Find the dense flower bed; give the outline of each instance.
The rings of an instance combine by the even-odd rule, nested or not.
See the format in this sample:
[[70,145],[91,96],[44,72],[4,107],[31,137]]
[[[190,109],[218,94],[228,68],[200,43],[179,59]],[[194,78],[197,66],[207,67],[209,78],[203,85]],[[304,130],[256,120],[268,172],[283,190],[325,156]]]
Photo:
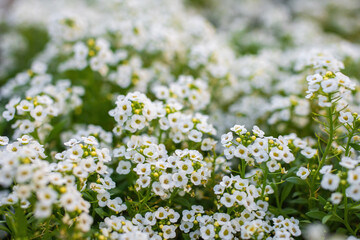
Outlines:
[[17,0],[1,13],[0,31],[0,239],[202,239],[357,239],[360,235],[360,94],[359,76],[360,50],[359,21],[360,6],[357,0],[337,1],[251,1],[208,1],[154,0],[150,1],[134,0],[79,1]]

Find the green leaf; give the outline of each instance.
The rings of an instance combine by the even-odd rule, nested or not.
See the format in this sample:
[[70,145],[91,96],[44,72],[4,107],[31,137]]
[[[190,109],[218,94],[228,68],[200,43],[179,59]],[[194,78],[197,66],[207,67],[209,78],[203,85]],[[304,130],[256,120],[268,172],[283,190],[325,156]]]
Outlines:
[[301,204],[307,204],[308,203],[308,199],[302,198],[299,198],[295,199],[289,200],[290,203]]
[[56,138],[61,133],[68,121],[68,119],[64,119],[66,120],[63,120],[56,124],[53,129],[50,133],[46,138],[44,142],[47,143]]
[[324,216],[322,220],[322,223],[325,224],[330,221],[343,223],[344,222],[343,219],[342,220],[339,216],[330,214],[325,216]]
[[343,235],[347,235],[348,234],[348,230],[344,228],[341,227],[336,229],[336,233],[343,234]]
[[326,199],[322,198],[324,197],[318,196],[318,199],[322,205],[326,205],[327,202]]
[[333,216],[331,215],[327,215],[323,217],[322,222],[324,224],[326,224],[327,221],[328,223],[329,219]]
[[24,238],[27,236],[27,231],[28,225],[27,220],[24,213],[24,210],[19,207],[16,207],[15,210],[16,226],[18,231],[17,232],[17,237]]
[[350,206],[349,210],[360,210],[360,205],[355,205],[351,207]]
[[123,191],[124,193],[124,190],[120,188],[114,188],[110,190],[109,191],[109,192],[111,196],[116,195],[118,195],[122,193]]
[[85,200],[91,201],[95,200],[95,196],[94,198],[90,193],[86,192],[82,192],[82,196],[83,196]]
[[106,212],[101,208],[96,208],[95,211],[101,218],[104,218],[108,216],[108,213]]
[[298,192],[294,192],[292,196],[294,198],[300,196],[304,194],[303,192],[297,191]]
[[283,208],[285,209],[281,209],[281,213],[287,215],[297,214],[298,212],[299,211],[293,208]]
[[288,177],[290,178],[285,179],[286,182],[293,183],[297,185],[305,185],[306,183],[306,182],[298,177]]
[[14,216],[11,214],[6,214],[5,216],[6,223],[8,227],[12,233],[12,234],[16,235],[17,234],[16,229],[15,221],[14,220]]
[[176,198],[172,200],[175,201],[173,202],[183,205],[181,206],[185,206],[189,208],[192,206],[191,204],[187,199],[183,198]]
[[5,226],[4,225],[0,225],[0,230],[7,232],[11,234],[11,231]]
[[353,148],[358,151],[360,151],[360,145],[355,143],[350,143],[349,145]]
[[325,215],[326,217],[326,213],[325,212],[317,211],[310,211],[306,213],[307,216],[312,218],[315,219],[322,220]]
[[283,205],[282,204],[288,196],[290,193],[294,185],[295,184],[289,183],[287,184],[285,184],[285,185],[281,192],[281,204],[279,205]]

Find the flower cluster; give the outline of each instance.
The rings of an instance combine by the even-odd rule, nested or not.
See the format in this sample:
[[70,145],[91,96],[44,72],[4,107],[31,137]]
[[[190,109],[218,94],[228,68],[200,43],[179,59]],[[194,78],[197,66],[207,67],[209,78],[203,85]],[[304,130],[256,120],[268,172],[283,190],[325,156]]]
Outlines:
[[122,129],[132,132],[143,129],[147,126],[149,126],[149,122],[165,114],[164,110],[161,105],[158,105],[154,103],[143,94],[139,92],[130,93],[126,96],[122,96],[117,97],[116,104],[116,108],[109,112],[110,116],[114,117],[114,118],[118,125],[113,131],[120,134]]
[[197,110],[203,109],[209,104],[210,100],[210,96],[208,91],[206,82],[199,79],[194,80],[193,76],[186,76],[182,75],[176,82],[170,84],[169,89],[165,86],[158,86],[154,87],[154,92],[157,98],[161,100],[165,100],[166,102],[170,103],[174,101],[181,103],[183,105],[190,104],[190,108]]
[[[301,149],[300,153],[306,158],[309,159],[314,158],[317,152],[316,149],[312,149],[304,140],[302,140],[295,135],[280,136],[277,138],[264,136],[264,132],[256,126],[254,126],[251,133],[242,125],[236,125],[226,134],[222,135],[221,140],[222,145],[225,147],[224,154],[227,159],[238,158],[242,160],[250,166],[265,164],[268,171],[272,173],[278,171],[285,173],[287,172],[286,168],[282,167],[281,161],[284,164],[290,164],[295,160],[294,151]],[[234,140],[234,133],[236,137]]]
[[134,136],[127,142],[127,148],[124,146],[114,150],[115,156],[121,158],[115,171],[119,174],[129,174],[130,171],[135,171],[137,178],[135,188],[138,192],[142,189],[148,189],[148,195],[150,190],[154,194],[159,196],[163,199],[167,199],[175,193],[184,194],[191,191],[194,186],[205,185],[210,175],[210,168],[203,158],[202,154],[196,150],[191,150],[187,149],[181,150],[175,150],[174,154],[168,156],[168,152],[163,144],[156,144],[156,140],[148,137]]
[[0,6],[0,179],[0,239],[129,239],[283,239],[300,239],[315,240],[335,237],[340,239],[357,240],[360,236],[360,115],[360,76],[357,66],[360,61],[359,28],[358,24],[360,7],[357,0],[335,1],[287,1],[267,0],[248,1],[226,0],[221,1],[155,0],[80,0],[76,1],[16,0]]

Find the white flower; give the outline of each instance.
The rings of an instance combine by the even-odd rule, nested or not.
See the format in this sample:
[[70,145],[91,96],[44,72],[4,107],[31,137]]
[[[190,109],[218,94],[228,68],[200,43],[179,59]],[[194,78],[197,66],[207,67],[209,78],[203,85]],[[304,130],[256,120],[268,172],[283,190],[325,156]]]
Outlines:
[[321,187],[328,190],[333,191],[334,191],[338,188],[340,180],[340,179],[337,175],[329,173],[326,173],[323,177],[321,183]]
[[185,233],[189,233],[194,224],[191,222],[185,221],[181,221],[180,230]]
[[[270,159],[281,160],[282,156],[283,155],[281,149],[280,151],[277,147],[273,147],[270,152],[269,155],[272,158]],[[257,155],[260,153],[255,154]]]
[[234,196],[233,196],[228,193],[224,193],[220,200],[220,201],[225,207],[229,208],[233,206],[235,202],[235,200]]
[[283,161],[287,163],[289,163],[295,160],[295,156],[289,151],[291,150],[283,150],[283,154],[282,158],[283,156]]
[[354,170],[349,170],[348,173],[348,179],[347,177],[348,183],[353,184],[360,184],[360,167],[358,167]]
[[142,110],[142,114],[145,116],[148,121],[150,121],[156,118],[157,116],[157,110],[155,106],[156,105],[150,104],[146,104]]
[[47,113],[44,108],[40,105],[39,105],[37,106],[33,109],[30,111],[30,115],[35,119],[35,121],[43,122],[47,115]]
[[170,123],[168,119],[164,117],[161,117],[159,121],[160,129],[164,130],[164,131],[170,128]]
[[28,165],[20,165],[17,170],[16,179],[17,182],[19,183],[23,183],[31,179],[33,175],[32,167]]
[[99,161],[107,162],[111,161],[111,157],[110,150],[107,148],[103,148],[100,150],[101,149],[96,149],[96,151]]
[[321,86],[324,92],[327,93],[331,93],[337,91],[338,87],[338,84],[336,80],[334,79],[327,79],[329,80],[325,80],[321,82]]
[[228,148],[227,147],[224,151],[224,154],[226,158],[226,159],[230,159],[234,157],[235,148],[236,147],[232,146]]
[[[216,145],[217,141],[216,141],[211,138],[206,138],[204,139],[203,140],[201,146],[201,150],[204,151],[209,151],[213,149]],[[1,139],[0,141],[1,143]]]
[[40,204],[45,205],[49,206],[53,204],[56,200],[58,195],[56,191],[49,187],[47,187],[38,191],[37,194],[38,200],[42,203]]
[[93,158],[89,156],[89,157],[85,158],[87,159],[82,159],[80,163],[80,165],[83,169],[84,170],[87,172],[91,173],[95,171],[96,170],[96,166],[95,162]]
[[355,88],[355,84],[349,79],[350,78],[340,72],[335,73],[336,77],[335,78],[338,82],[338,84],[343,85],[343,86],[352,90],[356,89]]
[[226,133],[228,134],[223,134],[221,137],[221,144],[224,145],[228,144],[231,140],[232,142],[233,136],[231,132]]
[[137,129],[139,130],[145,127],[146,118],[145,117],[141,115],[136,115],[136,114],[132,116],[130,126],[134,129],[136,130]]
[[301,179],[305,179],[309,176],[310,172],[308,169],[304,167],[300,167],[297,173],[297,177],[298,175]]
[[355,167],[358,163],[358,161],[354,160],[349,157],[343,157],[340,162],[339,164],[344,167],[350,169],[354,169]]
[[317,150],[315,149],[309,148],[311,147],[307,147],[301,151],[301,154],[305,156],[306,158],[311,159],[317,152]]
[[166,174],[162,174],[159,178],[160,183],[162,188],[167,189],[173,188],[175,184],[173,180],[172,179],[172,174],[168,174],[170,173]]
[[197,172],[193,172],[193,174],[192,172],[190,178],[191,182],[195,185],[199,185],[201,184],[201,180],[202,178],[201,174]]
[[81,213],[79,217],[78,216],[76,223],[77,221],[76,228],[77,228],[84,232],[88,232],[90,229],[93,222],[93,218],[88,214],[83,212],[84,213]]
[[16,189],[17,190],[13,189],[16,191],[16,194],[18,198],[23,199],[27,199],[31,196],[32,190],[32,186],[30,185],[18,185]]
[[87,46],[83,43],[82,42],[78,42],[73,46],[73,50],[75,54],[75,58],[80,60],[85,59],[86,59],[86,58],[88,54],[88,50]]
[[353,122],[354,118],[352,114],[350,113],[352,112],[345,112],[341,111],[340,113],[339,120],[342,123],[347,123],[351,124]]
[[176,236],[176,232],[175,232],[177,227],[173,225],[164,225],[162,229],[164,239],[168,239],[175,238]]
[[197,142],[201,142],[202,134],[201,132],[194,129],[190,131],[188,135],[188,138],[192,141]]
[[258,126],[253,126],[253,129],[252,130],[253,134],[257,135],[258,137],[263,138],[265,133],[261,130],[260,129]]
[[9,121],[13,119],[15,115],[15,108],[12,108],[8,109],[2,113],[2,116],[7,120],[5,121]]
[[61,196],[60,201],[61,205],[68,211],[71,212],[75,211],[77,206],[78,206],[78,202],[77,195],[71,193],[73,192],[67,192]]
[[336,193],[332,193],[330,200],[333,204],[340,204],[342,199],[342,194],[338,192],[334,192]]
[[30,103],[30,102],[26,100],[22,100],[16,108],[19,112],[19,114],[23,114],[23,112],[30,112],[34,107],[33,103]]
[[288,226],[288,230],[292,236],[293,236],[297,237],[301,235],[301,231],[298,225],[294,224],[290,224],[292,225]]
[[183,172],[187,174],[191,174],[194,170],[193,165],[192,167],[192,162],[189,160],[185,160],[187,161],[179,161],[177,164],[178,168]]
[[277,162],[277,161],[273,159],[267,162],[266,163],[267,166],[270,172],[274,172],[279,169],[280,169],[280,167]]
[[0,145],[3,146],[7,145],[9,142],[9,138],[5,136],[0,136]]
[[23,135],[21,138],[17,138],[18,141],[23,144],[28,144],[33,138],[31,136],[27,135]]
[[346,189],[346,196],[351,198],[355,201],[359,201],[360,199],[360,185],[356,184],[354,184],[352,185]]
[[22,133],[27,134],[25,133],[30,133],[34,131],[35,127],[34,123],[29,120],[25,119],[27,120],[22,120],[20,123],[19,129]]
[[220,232],[219,233],[219,237],[222,239],[232,239],[233,237],[233,236],[232,232],[234,231],[231,226],[227,225],[223,225],[221,228]]
[[187,183],[188,182],[188,178],[186,177],[186,173],[182,172],[178,172],[178,173],[173,174],[172,178],[173,178],[175,185],[175,187],[179,187],[180,188],[185,187],[185,186]]
[[144,224],[152,226],[156,224],[156,220],[155,215],[151,212],[147,212],[144,217]]
[[244,125],[235,125],[231,128],[230,129],[230,130],[238,134],[238,135],[242,135],[246,133],[247,131],[247,130]]
[[116,198],[111,200],[110,198],[106,203],[107,206],[112,210],[116,212],[121,212],[127,209],[126,205],[121,203],[123,202],[122,199],[120,197],[116,197]]
[[95,146],[99,145],[98,142],[94,136],[91,136],[87,137],[82,137],[82,141],[83,140],[85,144],[93,145]]
[[158,158],[159,154],[158,153],[158,148],[157,150],[156,145],[150,145],[149,147],[144,149],[143,154],[148,157],[154,159]]
[[319,106],[324,107],[331,107],[331,104],[332,103],[328,102],[328,98],[325,96],[320,95],[318,98],[319,104]]
[[321,168],[320,173],[322,174],[331,173],[332,167],[334,166],[330,165],[325,165]]
[[241,145],[238,145],[234,151],[234,156],[238,157],[239,158],[244,159],[248,157],[248,149],[244,146],[240,144]]
[[167,218],[169,219],[171,223],[176,223],[180,217],[180,214],[174,210],[173,209],[169,209],[168,212]]
[[167,218],[168,214],[168,212],[162,207],[161,207],[157,209],[154,214],[156,218],[161,220]]
[[73,138],[69,140],[69,141],[64,143],[65,146],[72,147],[79,143],[79,142],[81,142],[76,139]]
[[214,238],[215,234],[215,229],[213,225],[209,224],[210,225],[202,226],[200,229],[200,233],[202,238],[205,240]]
[[[255,157],[256,162],[259,163],[266,162],[269,158],[269,157],[268,153],[264,150],[260,150],[256,156]],[[235,152],[236,154],[236,151]]]
[[310,85],[311,84],[318,83],[322,81],[323,79],[323,78],[320,74],[316,73],[317,74],[307,76],[306,79]]
[[45,204],[41,202],[37,202],[36,205],[34,213],[34,216],[37,218],[46,218],[50,216],[52,212],[52,206],[50,205]]
[[169,91],[167,87],[163,86],[158,86],[154,87],[154,90],[153,90],[156,96],[156,98],[161,99],[159,100],[167,99],[169,96]]
[[243,205],[245,202],[245,200],[247,196],[245,192],[241,192],[236,190],[233,194],[233,198],[234,197],[236,202],[240,205]]
[[119,161],[119,163],[116,169],[116,172],[119,174],[125,175],[129,173],[131,169],[131,163],[128,161]]
[[151,179],[149,176],[140,176],[136,181],[136,182],[139,186],[141,188],[147,188],[145,187],[149,186]]

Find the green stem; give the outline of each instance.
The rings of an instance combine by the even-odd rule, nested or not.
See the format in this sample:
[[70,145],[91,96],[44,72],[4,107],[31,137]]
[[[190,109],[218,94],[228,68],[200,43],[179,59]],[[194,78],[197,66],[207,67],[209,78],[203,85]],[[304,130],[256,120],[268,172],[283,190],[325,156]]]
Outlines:
[[265,173],[263,168],[262,170],[264,174],[263,179],[262,189],[261,198],[264,200],[265,189],[266,187],[268,172],[268,168],[265,167]]
[[139,207],[139,213],[142,213],[143,207],[147,202],[149,200],[152,198],[151,192],[151,188],[148,188],[146,195],[141,201],[140,199],[140,203],[141,203]]
[[345,209],[344,210],[344,224],[349,232],[355,236],[356,234],[354,230],[353,231],[350,225],[349,226],[348,217],[348,208],[347,199],[345,191],[345,187],[343,187],[343,193],[344,201],[344,205]]
[[245,160],[241,159],[241,178],[245,179],[245,176],[246,164]]
[[[312,179],[311,186],[315,187],[315,180],[316,180],[320,170],[323,166],[327,157],[330,152],[330,151],[334,136],[334,124],[333,113],[334,105],[332,104],[330,108],[327,109],[328,114],[329,128],[329,137],[328,139],[326,148],[322,157],[319,163],[319,165]],[[331,102],[331,95],[329,95],[329,102]],[[310,192],[314,192],[314,188],[313,190]]]
[[211,178],[212,178],[211,186],[213,187],[215,184],[215,176],[216,160],[217,158],[215,150],[213,150],[213,159],[214,157],[212,164],[212,169],[213,167],[212,172]]
[[355,127],[354,127],[350,133],[349,136],[345,150],[345,155],[347,158],[350,154],[349,155],[350,151],[350,147],[351,139],[353,136],[356,130]]
[[281,205],[279,197],[278,187],[276,183],[276,180],[275,182],[273,177],[272,180],[275,184],[274,183],[275,187],[274,192],[275,197],[278,210],[281,211]]
[[160,131],[158,139],[158,144],[160,144],[162,139],[163,130],[161,128]]

